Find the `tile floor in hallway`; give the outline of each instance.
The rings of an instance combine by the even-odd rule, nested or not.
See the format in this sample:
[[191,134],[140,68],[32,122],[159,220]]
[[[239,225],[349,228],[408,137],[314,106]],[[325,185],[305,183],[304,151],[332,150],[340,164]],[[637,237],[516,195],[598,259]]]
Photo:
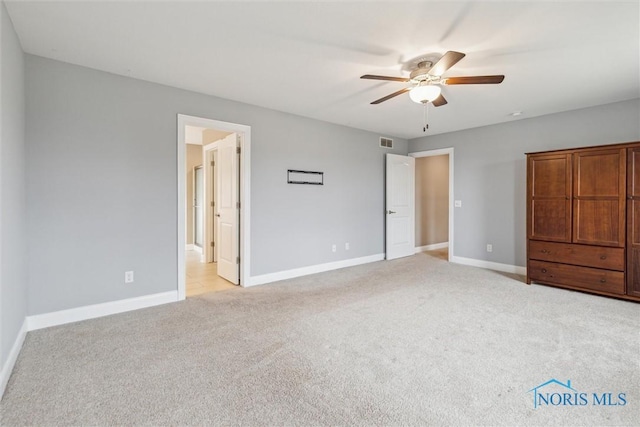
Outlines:
[[217,263],[204,263],[200,262],[200,253],[192,250],[186,250],[186,296],[191,297],[210,292],[214,292],[236,288],[236,286],[217,275]]

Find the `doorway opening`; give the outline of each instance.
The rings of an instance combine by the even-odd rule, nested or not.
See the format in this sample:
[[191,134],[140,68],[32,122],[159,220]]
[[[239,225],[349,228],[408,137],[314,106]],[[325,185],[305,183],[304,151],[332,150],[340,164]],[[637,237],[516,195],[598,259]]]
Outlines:
[[243,125],[178,114],[178,151],[178,291],[179,299],[219,290],[229,289],[237,285],[246,286],[249,272],[249,195],[250,127]]
[[454,183],[453,179],[454,149],[450,148],[410,153],[409,156],[416,158],[416,178],[415,182],[416,198],[415,206],[416,212],[415,220],[416,252],[428,252],[432,255],[449,261],[453,260],[454,212]]

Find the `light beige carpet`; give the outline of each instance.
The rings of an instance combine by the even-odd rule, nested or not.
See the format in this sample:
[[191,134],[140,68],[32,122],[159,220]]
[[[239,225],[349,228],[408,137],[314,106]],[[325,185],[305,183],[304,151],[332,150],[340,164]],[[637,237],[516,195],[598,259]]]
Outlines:
[[[235,289],[171,304],[29,333],[0,407],[1,425],[519,425],[640,425],[640,305],[632,303],[536,285],[526,286],[520,277],[449,263],[424,253],[413,257],[355,267],[247,289]],[[626,406],[547,406],[534,409],[531,388],[554,378],[583,393],[626,393]]]

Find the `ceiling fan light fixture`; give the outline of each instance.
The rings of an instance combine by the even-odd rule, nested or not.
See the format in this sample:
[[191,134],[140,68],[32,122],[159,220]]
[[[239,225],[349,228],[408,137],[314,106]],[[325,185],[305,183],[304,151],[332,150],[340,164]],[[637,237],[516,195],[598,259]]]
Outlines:
[[427,84],[429,85],[419,85],[411,89],[409,93],[411,100],[417,103],[421,104],[425,104],[434,100],[439,97],[441,93],[441,87],[434,85]]

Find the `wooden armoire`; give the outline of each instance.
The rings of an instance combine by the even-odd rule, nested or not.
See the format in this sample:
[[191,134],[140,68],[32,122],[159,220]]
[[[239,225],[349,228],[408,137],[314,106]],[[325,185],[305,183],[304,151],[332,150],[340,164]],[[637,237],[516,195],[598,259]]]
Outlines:
[[527,153],[527,284],[533,282],[626,299],[640,302],[640,142],[532,153]]

